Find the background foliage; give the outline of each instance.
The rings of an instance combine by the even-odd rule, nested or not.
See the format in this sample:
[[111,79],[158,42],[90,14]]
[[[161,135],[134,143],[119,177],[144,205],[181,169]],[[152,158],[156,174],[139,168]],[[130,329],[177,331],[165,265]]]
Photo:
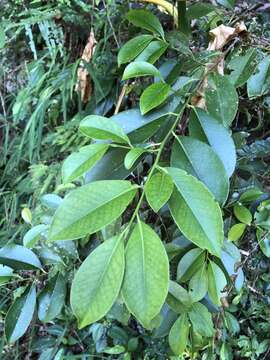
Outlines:
[[[1,178],[0,261],[1,354],[3,359],[86,359],[90,358],[149,359],[182,358],[173,355],[173,343],[178,330],[168,339],[169,330],[177,317],[179,303],[172,289],[160,317],[156,318],[151,330],[131,316],[122,301],[117,301],[105,317],[89,326],[79,329],[70,305],[69,294],[75,272],[93,249],[120,231],[122,222],[118,219],[95,234],[82,236],[79,241],[60,241],[50,244],[44,240],[48,224],[65,195],[84,183],[84,177],[79,177],[75,182],[65,174],[62,165],[66,157],[92,141],[82,134],[90,130],[80,121],[90,115],[111,117],[117,108],[121,112],[139,106],[142,113],[147,113],[160,104],[155,96],[149,102],[141,100],[144,89],[151,84],[150,78],[133,78],[132,71],[138,76],[138,69],[127,69],[123,47],[128,41],[142,34],[149,36],[149,32],[139,29],[128,10],[145,8],[157,15],[164,29],[169,46],[160,49],[160,54],[153,54],[155,68],[142,69],[150,75],[161,75],[178,94],[190,92],[201,70],[210,62],[212,54],[208,53],[209,31],[221,24],[232,26],[243,19],[248,32],[232,40],[226,47],[225,72],[236,88],[239,100],[238,107],[226,98],[226,86],[217,86],[221,101],[211,107],[211,93],[205,95],[212,115],[222,116],[221,120],[225,126],[231,111],[235,116],[230,129],[237,152],[237,165],[226,193],[216,189],[214,194],[221,204],[226,202],[223,208],[225,235],[229,240],[223,250],[221,259],[229,275],[238,274],[236,284],[228,286],[226,295],[220,304],[215,305],[208,299],[202,300],[213,316],[209,318],[208,313],[198,320],[195,309],[190,318],[197,330],[183,357],[197,359],[266,359],[270,356],[269,269],[270,244],[269,235],[269,78],[269,4],[265,1],[217,1],[194,7],[195,2],[188,2],[188,19],[192,25],[192,36],[186,33],[187,27],[174,31],[173,17],[154,6],[125,1],[97,1],[63,0],[59,1],[4,1],[0,11],[1,84],[0,93]],[[86,181],[129,176],[128,179],[139,185],[143,183],[153,163],[154,153],[168,128],[161,128],[157,133],[149,126],[133,134],[128,128],[120,138],[125,142],[126,132],[133,143],[143,145],[127,158],[125,148],[112,149],[115,155],[97,171],[88,173]],[[151,208],[143,200],[140,215],[142,221],[147,222],[163,240],[171,265],[171,278],[176,278],[178,264],[193,247],[180,233],[163,205],[171,194],[153,194],[149,188],[146,198]],[[76,90],[78,66],[92,29],[97,42],[93,58],[85,66],[91,78],[92,92],[87,102],[83,101]],[[171,149],[178,157],[183,147],[190,148],[183,138],[179,143],[170,141],[164,150],[160,165],[167,166]],[[130,220],[134,209],[134,202],[125,212],[123,224]],[[186,116],[186,126],[175,130],[176,136],[188,133]],[[111,175],[109,164],[118,171],[116,176]],[[163,85],[164,100],[169,88]],[[159,42],[163,37],[163,30],[159,28]],[[159,128],[160,115],[154,115]],[[17,244],[11,251],[6,245]],[[130,117],[139,117],[138,113],[130,113]],[[183,315],[180,327],[187,321]],[[195,165],[201,162],[194,155]],[[165,118],[171,124],[172,115]],[[120,96],[124,85],[126,94]],[[193,292],[198,295],[202,288]],[[203,314],[200,306],[196,311]]]

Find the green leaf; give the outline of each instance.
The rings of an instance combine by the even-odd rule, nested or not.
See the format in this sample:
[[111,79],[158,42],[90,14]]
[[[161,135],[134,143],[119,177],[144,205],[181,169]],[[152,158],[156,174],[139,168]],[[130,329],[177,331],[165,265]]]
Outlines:
[[[174,111],[179,104],[179,97],[173,97],[168,103],[157,110],[154,110],[150,113],[144,116],[142,116],[139,109],[132,109],[121,112],[111,117],[118,125],[122,127],[124,131],[129,137],[131,142],[135,144],[143,143],[157,132],[164,123],[165,116]],[[98,180],[115,179],[124,179],[132,172],[124,167],[124,158],[128,151],[126,149],[118,148],[110,148],[105,156],[86,174],[86,183]]]
[[196,248],[192,249],[185,254],[180,260],[178,264],[177,271],[177,281],[180,282],[186,282],[200,269],[204,266],[205,258],[205,253],[202,249]]
[[105,180],[124,179],[130,174],[131,170],[127,170],[124,165],[124,161],[125,157],[128,152],[128,149],[118,148],[110,148],[103,158],[99,161],[96,164],[90,171],[86,173],[85,182],[88,183],[99,180]]
[[249,189],[245,191],[245,192],[241,194],[240,199],[239,199],[241,203],[250,203],[258,199],[263,193],[259,188],[254,187],[254,188]]
[[124,273],[125,267],[124,250],[123,237],[120,235],[107,240],[95,249],[84,261],[77,272],[73,281],[71,289],[71,306],[74,313],[78,320],[79,328],[82,328],[101,319],[110,309],[116,300],[119,293]]
[[139,321],[145,328],[149,328],[151,320],[159,313],[161,308],[165,301],[168,292],[169,280],[169,264],[167,255],[164,247],[161,241],[155,232],[147,225],[139,221],[132,232],[126,250],[126,267],[122,290],[123,297],[128,309]]
[[248,225],[251,225],[252,219],[252,215],[248,208],[239,203],[238,203],[234,205],[233,210],[235,217],[241,222]]
[[22,246],[18,245],[6,245],[5,247],[1,248],[0,253],[0,264],[6,265],[19,270],[26,270],[41,269],[42,267],[40,262],[38,258],[35,254],[35,253],[28,249]]
[[177,283],[173,281],[170,281],[169,286],[169,292],[166,301],[171,308],[177,313],[182,313],[188,311],[189,311],[192,301],[191,297],[187,290]]
[[225,7],[230,9],[234,9],[233,8],[235,5],[235,0],[217,0],[217,3],[224,6]]
[[270,239],[269,235],[267,236],[262,233],[264,232],[259,229],[257,229],[256,233],[258,241],[260,248],[265,256],[269,258],[270,258]]
[[227,281],[225,276],[223,272],[218,265],[216,265],[213,261],[209,261],[207,272],[208,274],[208,293],[210,298],[214,304],[221,305],[220,298],[225,295],[223,294],[222,293],[222,292],[227,284]]
[[162,172],[158,172],[153,175],[150,179],[145,188],[146,199],[151,207],[155,212],[158,212],[162,206],[166,204],[170,197],[173,191],[174,186],[173,182],[171,178],[168,174],[163,171]]
[[154,76],[161,77],[161,75],[158,69],[153,65],[147,62],[143,61],[137,61],[130,63],[125,69],[123,75],[122,80],[125,80],[136,77],[149,76]]
[[114,355],[123,353],[124,351],[125,353],[125,347],[120,345],[116,345],[113,347],[106,347],[102,352],[106,353],[107,354],[114,354]]
[[45,323],[52,321],[56,316],[60,314],[62,308],[65,302],[66,290],[66,283],[62,275],[58,274],[52,279],[49,282],[39,295],[38,302],[38,316],[39,320]]
[[256,56],[256,49],[254,48],[249,48],[244,56],[239,56],[239,54],[235,54],[235,56],[229,61],[228,66],[229,69],[232,70],[230,74],[228,76],[229,79],[235,87],[239,87],[245,84],[252,74],[255,68],[256,64],[255,60]]
[[[174,96],[168,100],[168,102],[159,108],[154,110],[150,113],[146,115],[141,115],[140,110],[136,108],[124,111],[117,114],[111,117],[117,124],[123,128],[124,132],[128,135],[131,142],[135,144],[143,143],[157,132],[161,125],[164,124],[165,117],[168,119],[167,115],[170,113],[175,111],[179,104],[179,97]],[[129,121],[126,120],[129,119]]]
[[62,202],[63,200],[61,197],[55,194],[46,194],[42,196],[41,196],[40,200],[42,205],[51,210],[56,210]]
[[192,324],[193,330],[193,331],[198,333],[202,336],[207,337],[211,337],[215,334],[214,333],[213,323],[211,315],[207,309],[203,304],[199,303],[194,303],[196,304],[192,304],[192,309],[188,314],[190,320]]
[[219,206],[207,188],[202,183],[192,176],[182,170],[174,168],[166,168],[169,174],[172,178],[175,184],[175,188],[169,202],[169,207],[175,222],[184,236],[201,248],[206,249],[211,253],[219,257],[221,252],[221,248],[223,243],[223,224],[221,211]]
[[228,239],[231,241],[238,241],[236,240],[240,239],[244,232],[246,227],[246,224],[239,223],[232,226],[228,233]]
[[95,139],[108,140],[112,140],[116,142],[123,143],[129,143],[129,140],[127,136],[124,132],[122,128],[111,119],[102,116],[96,115],[91,115],[86,117],[80,122],[80,126],[79,128],[81,132],[85,135]]
[[202,109],[198,108],[194,108],[191,115],[189,122],[189,132],[190,136],[194,137],[209,144],[219,157],[223,163],[228,176],[229,178],[234,171],[236,164],[236,152],[234,143],[227,129],[214,118]]
[[227,198],[229,190],[229,180],[222,162],[216,153],[212,149],[210,146],[205,143],[193,138],[185,136],[176,137],[172,148],[171,159],[171,167],[179,168],[196,177],[203,182],[221,204],[224,204]]
[[64,200],[57,210],[53,218],[49,234],[49,241],[64,240],[71,240],[80,238],[88,234],[95,233],[118,218],[124,211],[135,195],[137,187],[126,181],[108,180],[90,183],[72,191]]
[[169,84],[158,82],[160,83],[155,83],[147,87],[143,92],[140,98],[140,108],[142,115],[146,114],[146,113],[160,105],[168,98],[171,88]]
[[[119,125],[129,137],[131,142],[135,144],[143,143],[157,132],[164,123],[165,116],[169,113],[175,111],[175,110],[179,103],[179,97],[173,97],[168,103],[157,110],[154,110],[150,113],[144,116],[142,116],[139,109],[132,109],[121,112],[111,117],[111,119]],[[124,167],[124,158],[128,151],[128,150],[120,148],[110,148],[107,153],[86,175],[86,183],[98,180],[115,179],[124,179],[132,172]]]
[[73,153],[66,158],[63,164],[62,169],[62,174],[63,182],[66,183],[71,182],[75,180],[84,174],[96,164],[98,160],[100,160],[106,152],[109,146],[106,144],[90,144],[92,145],[85,146],[79,149],[79,152]]
[[133,148],[127,153],[124,160],[124,164],[126,169],[131,169],[135,163],[139,158],[142,154],[146,152],[146,150],[142,148]]
[[0,25],[0,49],[3,49],[5,45],[6,40],[5,37],[5,32],[4,28]]
[[220,360],[233,360],[233,356],[231,346],[229,344],[225,343],[223,343],[220,350]]
[[257,72],[254,74],[248,79],[247,86],[248,97],[253,98],[258,97],[263,95],[269,90],[270,82],[270,56],[266,56],[258,65]]
[[238,96],[234,86],[230,81],[227,76],[222,76],[218,74],[213,74],[208,77],[209,85],[205,92],[206,104],[207,109],[210,114],[215,118],[219,120],[224,126],[228,128],[231,124],[234,119],[238,109]]
[[8,343],[13,343],[21,337],[23,336],[29,326],[33,316],[35,308],[36,302],[36,291],[35,284],[31,285],[33,286],[29,286],[25,293],[20,297],[16,299],[9,309],[6,316],[5,323],[5,333]]
[[187,314],[183,314],[179,316],[179,317],[175,322],[170,331],[169,336],[169,344],[171,349],[175,355],[182,355],[186,348],[189,334],[189,329],[190,325],[188,319]]
[[214,11],[216,11],[216,7],[210,4],[200,3],[195,3],[188,7],[186,14],[189,19],[198,19],[209,14],[210,13]]
[[13,273],[13,269],[7,266],[0,265],[0,285],[1,285],[5,283],[10,280],[13,276],[16,276]]
[[41,224],[33,227],[29,230],[27,232],[24,236],[23,239],[23,245],[28,248],[33,248],[38,241],[42,238],[42,236],[46,231],[48,227],[47,225]]
[[206,264],[204,263],[202,267],[194,274],[190,280],[189,285],[189,291],[192,301],[195,302],[200,301],[206,295],[208,288],[208,278],[206,268]]
[[164,32],[161,24],[158,18],[149,11],[142,9],[134,9],[136,10],[131,10],[127,13],[126,17],[132,24],[136,26],[147,30],[161,36],[162,37],[164,37]]
[[140,35],[130,40],[126,43],[124,45],[120,50],[118,54],[118,64],[120,67],[120,65],[131,61],[139,55],[149,44],[154,38],[152,35]]
[[235,335],[239,333],[240,331],[240,325],[238,321],[235,317],[235,316],[230,313],[226,311],[224,313],[224,324],[229,331],[230,334]]
[[135,60],[136,61],[145,61],[149,63],[153,64],[161,57],[163,53],[167,50],[168,46],[165,42],[160,40],[155,40],[157,41],[152,41],[138,56]]

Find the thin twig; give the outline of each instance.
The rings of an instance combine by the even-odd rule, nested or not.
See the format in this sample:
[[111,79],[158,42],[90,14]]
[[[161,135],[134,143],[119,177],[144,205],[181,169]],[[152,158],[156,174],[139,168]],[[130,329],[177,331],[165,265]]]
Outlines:
[[114,113],[114,115],[118,114],[119,111],[124,97],[127,89],[128,87],[128,83],[125,83],[122,89],[118,99]]

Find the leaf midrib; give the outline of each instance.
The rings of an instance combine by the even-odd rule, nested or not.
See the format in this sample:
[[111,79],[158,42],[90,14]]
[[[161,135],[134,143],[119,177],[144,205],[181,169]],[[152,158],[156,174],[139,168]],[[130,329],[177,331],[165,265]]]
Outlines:
[[127,189],[121,193],[119,193],[115,196],[91,209],[91,211],[85,214],[81,217],[70,223],[69,226],[64,229],[62,229],[52,236],[53,237],[57,236],[57,235],[63,231],[65,231],[71,227],[72,227],[83,219],[91,214],[92,214],[102,207],[107,205],[107,204],[128,193],[135,190],[137,188],[133,185],[130,185],[133,187],[131,187],[128,189]]
[[[94,295],[92,299],[92,304],[95,300],[95,297],[96,299],[98,293],[101,289],[101,285],[105,276],[108,271],[107,269],[109,268],[111,262],[114,255],[118,249],[118,247],[120,243],[122,240],[122,236],[120,235],[116,240],[110,255],[106,263],[105,264],[104,269],[100,277],[99,278],[98,284],[95,287],[94,292],[93,290]],[[92,312],[88,311],[86,317],[91,313]]]
[[[184,200],[187,207],[189,207],[198,224],[199,224],[199,226],[202,230],[202,231],[205,235],[207,239],[209,239],[209,241],[215,250],[215,251],[217,250],[215,246],[213,246],[214,243],[209,238],[207,234],[205,231],[205,230],[198,219],[191,206],[189,206],[187,199],[185,197],[181,191],[181,190],[176,183],[175,181],[175,185],[177,189],[181,195]],[[206,187],[205,187],[208,192],[210,193]],[[218,243],[221,245],[219,241]],[[198,181],[197,178],[196,181]],[[189,176],[191,175],[186,175]],[[213,200],[214,202],[214,197]]]

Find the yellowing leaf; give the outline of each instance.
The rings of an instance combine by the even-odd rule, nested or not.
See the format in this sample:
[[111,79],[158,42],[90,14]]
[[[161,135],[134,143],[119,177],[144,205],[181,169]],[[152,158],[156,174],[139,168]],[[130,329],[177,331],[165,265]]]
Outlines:
[[32,220],[32,214],[30,209],[28,208],[23,208],[21,212],[21,215],[23,219],[26,223],[31,224]]

